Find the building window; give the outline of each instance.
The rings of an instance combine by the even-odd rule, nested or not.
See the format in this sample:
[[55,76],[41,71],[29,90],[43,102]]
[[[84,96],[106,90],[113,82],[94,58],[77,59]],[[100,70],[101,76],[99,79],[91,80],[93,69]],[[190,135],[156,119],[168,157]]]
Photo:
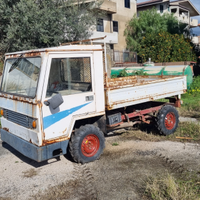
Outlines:
[[130,8],[130,0],[124,0],[125,6],[126,8]]
[[163,13],[163,5],[160,5],[160,13]]
[[113,21],[113,32],[118,32],[118,21]]
[[102,32],[104,32],[104,28],[103,19],[97,19],[97,31]]

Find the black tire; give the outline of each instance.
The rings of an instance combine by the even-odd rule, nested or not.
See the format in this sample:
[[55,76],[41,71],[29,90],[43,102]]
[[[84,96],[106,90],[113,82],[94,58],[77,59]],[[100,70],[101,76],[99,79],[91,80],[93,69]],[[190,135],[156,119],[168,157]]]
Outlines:
[[156,124],[158,129],[160,133],[161,134],[165,135],[169,135],[174,133],[178,126],[179,120],[179,115],[177,111],[173,106],[169,105],[166,105],[162,107],[157,116],[156,120]]
[[103,134],[98,127],[91,125],[84,125],[86,126],[82,126],[77,130],[76,130],[74,134],[72,134],[69,144],[69,151],[74,161],[78,163],[84,163],[91,162],[99,158],[103,151],[105,147],[105,139]]

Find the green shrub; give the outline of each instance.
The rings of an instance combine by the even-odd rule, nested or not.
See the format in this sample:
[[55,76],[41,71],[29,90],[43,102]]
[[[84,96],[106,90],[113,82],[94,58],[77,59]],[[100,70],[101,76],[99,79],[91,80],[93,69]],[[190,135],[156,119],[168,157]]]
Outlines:
[[122,70],[121,70],[118,76],[119,77],[125,77],[129,76],[128,73],[127,73],[125,68]]
[[3,61],[0,60],[0,74],[3,70]]
[[193,50],[193,47],[190,39],[186,39],[183,35],[173,34],[171,34],[167,32],[162,31],[158,34],[148,33],[143,37],[141,41],[141,46],[139,50],[138,48],[138,54],[142,59],[143,62],[147,61],[150,57],[153,62],[159,63],[157,62],[167,62],[188,61],[194,61],[196,60],[196,56]]
[[182,95],[182,97],[183,103],[182,108],[187,110],[190,111],[196,111],[200,112],[200,76],[196,76],[198,77],[195,77],[191,85],[190,84],[190,88],[187,92],[187,93]]
[[124,69],[120,71],[119,75],[115,74],[111,75],[111,78],[123,77],[132,76],[138,75],[139,76],[144,76],[149,75],[147,73],[142,70],[136,70],[134,71],[130,74],[127,73],[126,68],[125,67]]

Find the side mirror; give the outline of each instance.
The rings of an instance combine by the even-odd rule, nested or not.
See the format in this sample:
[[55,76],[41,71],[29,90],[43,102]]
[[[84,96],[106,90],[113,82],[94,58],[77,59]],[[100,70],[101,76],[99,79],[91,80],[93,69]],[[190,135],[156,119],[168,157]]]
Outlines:
[[57,94],[50,99],[48,101],[44,101],[44,103],[46,106],[50,106],[52,109],[56,109],[58,107],[64,102],[61,94]]

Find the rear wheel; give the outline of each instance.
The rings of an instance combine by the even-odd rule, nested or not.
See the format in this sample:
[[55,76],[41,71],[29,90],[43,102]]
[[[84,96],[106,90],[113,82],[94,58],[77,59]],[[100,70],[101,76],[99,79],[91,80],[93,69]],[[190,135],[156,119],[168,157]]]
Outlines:
[[91,125],[86,125],[81,127],[77,130],[75,132],[71,137],[71,139],[69,143],[69,150],[71,155],[74,160],[75,161],[79,163],[84,163],[91,162],[99,158],[102,153],[104,148],[105,148],[105,139],[103,134],[98,127]]
[[168,135],[174,133],[178,125],[179,121],[179,116],[177,111],[173,106],[169,105],[166,105],[162,107],[157,116],[156,123],[157,127],[161,134]]

